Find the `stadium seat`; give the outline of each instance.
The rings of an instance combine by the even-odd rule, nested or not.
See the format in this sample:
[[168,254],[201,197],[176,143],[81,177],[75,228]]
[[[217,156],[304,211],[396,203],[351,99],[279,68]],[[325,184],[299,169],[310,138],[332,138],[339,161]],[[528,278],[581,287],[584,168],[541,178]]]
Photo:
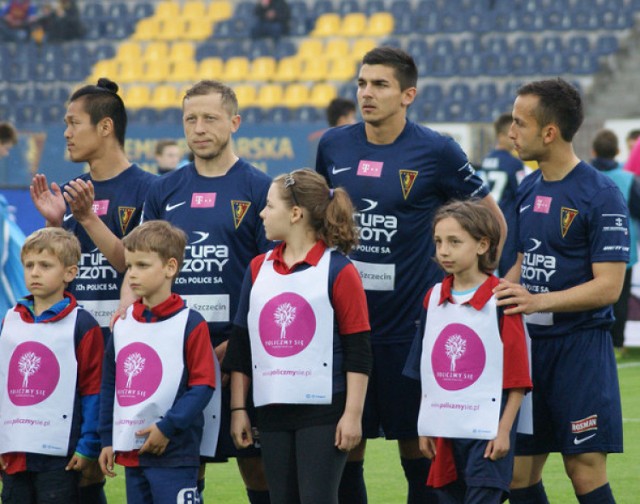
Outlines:
[[567,52],[580,54],[583,53],[587,53],[591,51],[590,42],[588,37],[583,35],[576,35],[568,39],[566,46]]
[[307,38],[302,40],[299,45],[297,55],[302,59],[314,59],[323,55],[324,51],[324,42],[320,39]]
[[69,43],[64,46],[63,56],[64,60],[83,66],[89,66],[90,53],[85,42],[79,44]]
[[154,12],[154,7],[151,3],[147,2],[136,1],[136,2],[132,4],[132,15],[134,19],[138,20],[152,16]]
[[365,54],[377,46],[377,42],[373,39],[369,38],[360,38],[355,40],[352,46],[351,51],[351,55],[355,60],[360,61]]
[[175,1],[168,0],[164,0],[157,3],[155,13],[155,17],[159,19],[163,19],[174,20],[180,17],[180,3]]
[[198,66],[197,75],[197,79],[222,79],[224,74],[224,62],[221,58],[213,57],[209,57],[211,58],[206,58],[200,61]]
[[478,55],[482,52],[482,45],[479,37],[475,36],[461,38],[458,43],[457,54]]
[[565,63],[568,68],[568,73],[579,75],[588,75],[596,73],[598,69],[598,60],[596,55],[588,53],[576,53],[574,54],[568,54],[565,59]]
[[361,12],[360,6],[357,0],[340,0],[338,8],[338,13],[343,17],[347,16],[348,14]]
[[230,19],[233,15],[233,5],[231,1],[221,0],[216,0],[209,4],[207,17],[214,21],[220,21]]
[[351,52],[351,48],[350,44],[348,40],[344,38],[333,38],[327,41],[323,53],[325,57],[332,58],[343,58],[348,57]]
[[142,61],[138,60],[136,61],[127,61],[118,63],[117,68],[117,72],[118,82],[125,84],[138,82],[142,80],[144,74],[143,69],[143,65]]
[[233,17],[239,17],[248,18],[252,17],[254,12],[255,6],[255,2],[248,0],[242,0],[240,1],[236,0],[234,9],[233,13]]
[[461,76],[468,77],[472,77],[477,76],[483,73],[482,64],[482,58],[480,54],[459,54],[453,56],[455,59],[455,65],[457,69],[457,73]]
[[566,62],[563,53],[549,53],[547,54],[540,54],[536,59],[539,66],[539,72],[544,75],[555,76],[562,74],[566,71]]
[[265,56],[254,59],[251,63],[248,79],[254,81],[267,81],[271,80],[276,70],[276,60],[272,57],[268,56]]
[[340,81],[348,81],[354,78],[356,74],[356,64],[351,58],[334,58],[330,60],[328,74],[331,80]]
[[246,53],[246,56],[253,60],[260,57],[274,57],[275,47],[274,40],[270,39],[259,39],[255,40],[252,40]]
[[392,33],[394,28],[394,23],[393,16],[387,12],[377,12],[370,15],[364,35],[368,37],[383,37]]
[[236,82],[245,80],[249,75],[249,62],[247,58],[243,57],[233,57],[226,61],[224,69],[224,73],[225,79],[231,82]]
[[172,61],[194,60],[195,56],[196,46],[191,42],[185,41],[180,42],[174,42],[169,49],[168,58],[171,62]]
[[531,36],[520,36],[514,40],[510,53],[515,54],[536,54],[536,44],[535,39]]
[[207,39],[212,35],[214,28],[213,22],[209,19],[205,18],[187,18],[184,29],[183,38],[188,40],[199,41],[203,41]]
[[102,23],[103,25],[102,29],[103,37],[110,40],[122,40],[129,37],[133,32],[133,25],[131,21],[127,19],[120,20],[116,19],[107,19]]
[[265,117],[264,119],[266,122],[279,124],[284,123],[289,121],[292,114],[289,108],[282,106],[277,106],[265,111]]
[[276,72],[273,77],[273,80],[277,82],[289,82],[299,80],[301,72],[301,62],[299,58],[295,57],[287,57],[282,59],[278,62]]
[[119,80],[118,67],[117,60],[111,59],[107,60],[101,60],[95,63],[93,67],[90,75],[88,76],[87,81],[90,84],[95,84],[99,78],[118,75]]
[[456,51],[455,50],[453,40],[449,38],[437,38],[432,46],[431,53],[433,54],[445,56],[454,57]]
[[197,0],[191,0],[183,4],[181,13],[182,17],[190,19],[206,19],[208,14],[206,5],[203,1]]
[[114,57],[116,52],[112,43],[100,43],[95,46],[92,52],[92,58],[96,61],[105,59],[109,59]]
[[443,96],[443,92],[442,88],[440,84],[426,84],[420,89],[417,96],[421,96],[424,101],[433,102],[437,102],[442,100]]
[[599,55],[608,55],[617,52],[619,47],[619,43],[617,37],[613,35],[600,35],[596,41],[596,45],[595,52]]
[[317,107],[326,107],[332,99],[336,97],[337,93],[335,88],[332,84],[326,83],[318,83],[313,86],[310,93],[309,98],[309,105]]
[[535,75],[538,70],[537,62],[535,53],[515,53],[510,56],[510,70],[512,74],[516,76]]
[[293,41],[285,39],[280,39],[275,46],[275,50],[273,56],[278,60],[287,57],[294,56],[297,50],[296,46]]
[[92,21],[100,20],[106,17],[103,3],[93,2],[85,2],[81,10],[81,14],[83,19],[87,21],[91,20]]
[[484,69],[484,73],[489,76],[504,76],[509,74],[509,61],[508,56],[504,53],[499,53],[489,52],[482,55],[482,68]]
[[430,73],[432,76],[439,77],[451,77],[455,75],[456,69],[456,63],[455,59],[448,55],[440,55],[434,54],[430,59],[431,68]]
[[408,0],[392,0],[391,5],[389,10],[392,15],[397,19],[401,15],[407,13],[413,13],[413,8],[411,2]]
[[329,77],[328,68],[329,70],[329,61],[324,57],[319,57],[313,60],[308,59],[303,61],[299,79],[302,81],[320,81],[327,80]]
[[308,123],[319,122],[325,120],[324,111],[315,107],[309,106],[302,106],[292,111],[292,116],[294,116],[289,119],[292,121]]
[[144,126],[151,125],[158,123],[158,113],[155,108],[147,107],[137,109],[131,109],[131,111],[128,111],[129,123],[132,124]]
[[394,34],[400,36],[408,36],[415,33],[416,29],[414,25],[414,16],[411,11],[407,11],[400,14],[394,15]]
[[258,93],[256,102],[260,104],[261,107],[266,108],[270,108],[278,106],[282,104],[283,94],[283,90],[281,85],[277,84],[267,84],[260,87]]
[[359,37],[364,34],[365,30],[367,27],[367,18],[362,12],[354,12],[352,13],[346,14],[342,20],[339,31],[339,35],[346,37]]
[[131,15],[128,8],[127,3],[123,2],[109,2],[107,9],[107,16],[116,19],[126,19]]
[[540,52],[548,54],[561,53],[564,51],[563,43],[562,39],[558,36],[547,36],[542,39],[540,46]]
[[494,101],[496,100],[498,94],[496,84],[493,82],[484,82],[477,85],[474,94],[475,98],[479,100]]
[[241,108],[250,107],[256,105],[261,105],[256,101],[257,97],[257,90],[255,86],[250,84],[240,84],[233,87],[238,103]]
[[241,107],[240,112],[243,122],[254,124],[258,124],[263,121],[264,114],[263,110],[259,107],[255,106],[250,106],[248,107]]
[[468,85],[463,83],[456,83],[451,85],[447,93],[447,97],[448,99],[460,102],[464,102],[469,100],[471,96],[471,91]]
[[147,44],[142,54],[142,59],[146,62],[151,62],[168,59],[169,55],[169,46],[167,42],[161,41],[155,41]]
[[287,86],[284,91],[283,101],[284,105],[290,108],[296,108],[307,104],[309,96],[309,90],[307,86],[303,84],[297,83],[292,83]]
[[316,21],[315,27],[310,34],[312,37],[331,37],[337,35],[341,27],[341,19],[338,14],[331,12],[320,16]]
[[507,40],[504,36],[499,35],[490,37],[484,41],[484,48],[487,53],[491,53],[495,55],[506,55],[509,51],[509,46]]
[[158,109],[174,108],[180,106],[180,100],[176,88],[172,85],[158,85],[152,91],[150,99],[150,104],[154,107]]
[[187,20],[179,17],[177,18],[162,18],[159,25],[158,33],[155,38],[159,40],[164,40],[170,42],[186,38],[187,28]]
[[157,39],[159,31],[159,26],[160,24],[158,18],[153,17],[140,20],[137,24],[132,38],[135,40],[145,41],[149,41]]
[[44,124],[52,124],[56,125],[60,123],[65,114],[66,110],[66,106],[62,103],[58,102],[46,102],[41,104],[41,108],[43,116],[42,117]]
[[150,102],[151,93],[149,87],[145,85],[136,85],[129,87],[123,97],[123,100],[127,107],[133,109],[137,109],[149,106]]
[[165,78],[168,82],[191,82],[197,79],[198,66],[195,60],[191,59],[178,59],[170,62],[170,68],[168,74]]
[[167,124],[171,125],[182,124],[183,117],[183,113],[181,108],[177,107],[168,107],[157,111],[156,116],[157,117],[156,121],[161,124]]
[[423,56],[428,56],[430,52],[427,41],[423,38],[410,38],[407,44],[406,50],[413,58],[417,58]]
[[43,115],[41,109],[35,104],[18,104],[16,107],[16,117],[15,122],[18,127],[22,127],[34,125],[39,125],[43,123]]
[[116,59],[121,62],[128,61],[132,61],[139,60],[142,56],[142,45],[138,42],[129,40],[121,43],[118,47],[116,51]]
[[[364,6],[364,12],[366,16],[370,17],[375,14],[382,13],[387,11],[385,4],[383,0],[368,0]],[[391,13],[392,19],[395,14]]]
[[334,12],[334,7],[331,0],[318,0],[311,3],[313,9],[312,12],[312,18],[316,19],[325,14]]

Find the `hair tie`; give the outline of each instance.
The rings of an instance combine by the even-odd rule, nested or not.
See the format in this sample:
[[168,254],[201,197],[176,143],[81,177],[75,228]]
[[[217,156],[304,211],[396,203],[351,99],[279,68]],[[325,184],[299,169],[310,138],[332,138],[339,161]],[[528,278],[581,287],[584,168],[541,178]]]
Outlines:
[[334,190],[335,189],[331,188],[329,190],[329,200],[332,200],[334,196]]

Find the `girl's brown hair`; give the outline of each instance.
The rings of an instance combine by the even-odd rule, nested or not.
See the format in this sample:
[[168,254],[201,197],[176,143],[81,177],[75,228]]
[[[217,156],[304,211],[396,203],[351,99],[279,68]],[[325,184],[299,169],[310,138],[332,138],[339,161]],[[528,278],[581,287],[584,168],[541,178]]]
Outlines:
[[437,223],[446,218],[450,217],[456,220],[462,228],[478,241],[485,237],[488,241],[489,246],[486,252],[478,257],[478,265],[480,270],[488,274],[493,273],[498,265],[498,259],[497,251],[500,238],[500,226],[498,220],[492,212],[477,199],[473,199],[462,201],[455,201],[445,204],[436,211],[433,222],[433,231]]
[[354,210],[350,197],[343,188],[330,189],[325,179],[317,173],[309,169],[300,169],[287,174],[276,177],[273,182],[280,188],[281,195],[288,207],[299,206],[308,212],[310,225],[316,231],[317,237],[325,241],[331,247],[335,247],[347,255],[358,243],[358,232],[353,218]]

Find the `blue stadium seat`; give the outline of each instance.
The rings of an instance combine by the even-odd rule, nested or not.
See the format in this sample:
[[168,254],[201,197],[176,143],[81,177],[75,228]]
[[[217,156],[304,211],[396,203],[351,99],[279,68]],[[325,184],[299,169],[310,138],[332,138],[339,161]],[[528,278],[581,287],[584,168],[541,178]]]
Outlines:
[[284,39],[280,39],[276,45],[274,52],[274,56],[276,59],[280,59],[291,56],[296,55],[297,49],[294,42],[290,40]]
[[562,53],[564,50],[562,38],[555,36],[547,36],[542,39],[539,50],[542,53],[550,54],[557,53]]
[[412,55],[418,71],[418,75],[423,77],[427,77],[432,76],[433,62],[433,58],[426,54],[416,55],[408,53]]
[[224,38],[231,38],[232,34],[231,20],[224,20],[218,22],[215,27],[213,34],[213,38],[217,39]]
[[326,118],[323,110],[315,107],[309,106],[304,106],[293,110],[292,116],[292,120],[295,121],[308,123],[309,122],[324,122]]
[[88,23],[97,20],[103,19],[106,15],[103,3],[95,2],[85,2],[81,10],[81,17]]
[[555,30],[555,31],[571,29],[571,14],[554,7],[554,8],[546,11],[542,11],[537,13],[538,18],[543,26],[548,30]]
[[412,13],[413,11],[411,3],[409,0],[392,0],[390,8],[390,13],[397,19],[401,15],[408,13]]
[[264,118],[264,114],[263,110],[259,107],[245,107],[240,110],[240,114],[243,121],[252,124],[258,124],[262,122]]
[[[9,105],[14,106],[19,100],[17,91],[12,87],[5,87],[3,86],[0,90],[0,106]],[[1,115],[0,113],[0,117],[4,117]]]
[[90,58],[89,51],[85,43],[70,42],[70,43],[64,45],[64,49],[63,56],[64,60],[70,62],[81,65],[90,66]]
[[130,15],[129,9],[125,2],[109,2],[107,10],[107,15],[112,18],[123,20],[128,18]]
[[596,45],[595,52],[599,55],[607,55],[612,54],[618,51],[619,47],[619,43],[617,37],[613,35],[600,35],[597,40]]
[[234,9],[233,14],[233,18],[244,18],[242,19],[252,18],[255,7],[255,2],[246,1],[242,1],[237,3]]
[[158,110],[151,108],[141,108],[136,110],[131,108],[128,112],[130,117],[130,121],[132,124],[143,125],[150,125],[154,124],[158,122]]
[[66,112],[66,107],[64,102],[50,102],[43,102],[41,105],[42,116],[42,120],[44,124],[49,125],[62,124],[63,119]]
[[521,36],[516,38],[511,49],[511,54],[535,54],[536,50],[536,44],[535,39],[531,36]]
[[428,56],[430,53],[427,41],[423,38],[412,38],[407,42],[406,51],[415,59],[424,56]]
[[387,37],[382,41],[382,45],[387,46],[398,48],[403,48],[403,44],[401,40],[399,38],[395,37]]
[[93,61],[97,61],[105,59],[109,59],[114,57],[116,52],[112,43],[101,43],[96,45],[93,51],[92,57]]
[[435,55],[430,58],[431,68],[430,75],[438,77],[451,77],[455,75],[456,71],[456,63],[455,58],[450,55]]
[[364,12],[367,17],[369,17],[373,14],[380,12],[386,12],[387,10],[383,0],[368,0],[365,4],[364,8]]
[[18,104],[16,107],[16,119],[15,121],[17,125],[22,127],[30,125],[39,125],[43,123],[43,116],[42,111],[38,105],[34,104],[30,104]]
[[448,38],[437,38],[433,44],[431,50],[431,54],[446,56],[454,57],[456,52],[452,39]]
[[437,102],[441,101],[443,97],[443,92],[441,84],[426,84],[419,90],[418,96],[422,96],[425,101],[430,102]]
[[578,75],[588,75],[596,73],[598,69],[598,60],[596,55],[588,53],[583,53],[579,54],[570,54],[566,56],[566,64],[568,68],[567,72]]
[[306,2],[301,0],[293,1],[289,3],[290,10],[290,14],[292,19],[304,19],[306,20],[309,16],[309,8]]
[[501,53],[489,52],[482,55],[482,68],[484,68],[485,74],[491,76],[504,76],[509,74],[509,59],[506,53]]
[[501,35],[498,35],[487,38],[484,43],[484,48],[487,53],[492,53],[496,55],[506,55],[509,51],[509,46],[506,37]]
[[394,15],[395,22],[394,27],[394,33],[398,35],[409,35],[414,34],[416,30],[414,20],[414,14],[410,11],[407,11]]
[[442,32],[449,33],[458,33],[463,31],[466,29],[466,25],[463,22],[463,17],[460,16],[460,12],[452,12],[446,11],[440,13],[439,17],[440,21],[440,27]]
[[132,15],[134,19],[139,20],[148,17],[152,16],[154,12],[154,7],[152,3],[137,1],[133,3],[132,11]]
[[496,83],[492,82],[484,82],[479,84],[478,84],[474,92],[475,98],[480,100],[495,101],[498,95]]
[[31,66],[31,78],[37,82],[53,82],[57,80],[57,76],[58,66],[49,62],[39,62]]
[[596,11],[589,9],[580,9],[571,13],[572,20],[572,25],[574,29],[590,31],[599,29],[600,24],[600,20]]
[[87,21],[84,24],[86,28],[85,34],[84,36],[86,40],[93,41],[97,41],[102,39],[104,34],[103,25],[103,21],[96,19],[95,20]]
[[133,25],[128,19],[109,19],[103,22],[103,34],[105,38],[112,40],[122,40],[128,38],[133,32]]
[[475,55],[479,55],[482,51],[482,45],[480,40],[477,36],[472,36],[461,39],[458,44],[458,54]]
[[6,67],[8,82],[15,83],[25,83],[29,81],[34,77],[30,67],[30,63],[27,61],[16,61],[14,60]]
[[492,114],[494,101],[492,100],[479,99],[475,99],[469,103],[468,107],[470,110],[470,120],[474,122],[491,122],[495,119]]
[[313,8],[312,13],[312,17],[315,21],[320,15],[328,13],[334,12],[335,10],[331,1],[332,0],[319,0],[312,2]]
[[289,122],[291,118],[291,111],[288,107],[282,106],[274,107],[266,111],[264,121],[278,124],[281,123]]
[[535,53],[519,53],[517,54],[512,54],[510,58],[510,73],[517,76],[535,75],[538,71],[537,58]]
[[343,18],[347,14],[357,12],[361,12],[362,10],[357,0],[343,0],[338,3],[338,12]]
[[464,20],[464,27],[468,32],[481,34],[493,31],[494,27],[494,17],[493,12],[480,10],[472,12],[467,15],[463,16]]
[[514,100],[520,87],[525,83],[519,80],[514,80],[506,83],[503,92],[503,96],[511,100],[512,103]]
[[455,56],[455,64],[459,75],[465,77],[471,77],[480,75],[484,73],[482,66],[482,55],[478,53],[476,54],[459,54]]
[[632,27],[634,22],[634,18],[626,13],[619,10],[608,8],[600,10],[598,14],[601,24],[601,29],[608,30],[624,30]]
[[259,57],[270,56],[274,54],[275,47],[273,39],[267,38],[262,39],[252,40],[246,55],[251,59],[254,59]]
[[570,38],[569,38],[566,44],[566,51],[569,53],[574,53],[578,54],[583,53],[587,53],[591,51],[590,41],[588,37],[584,35],[576,35]]
[[16,108],[14,104],[7,104],[9,105],[0,104],[0,116],[3,120],[8,121],[12,123],[16,123]]
[[221,57],[222,50],[222,44],[218,42],[209,41],[201,44],[196,48],[195,59],[200,62],[203,59],[211,57]]
[[182,123],[182,110],[179,108],[168,108],[161,110],[157,111],[157,122],[165,124],[173,124],[173,125]]
[[452,84],[447,93],[447,98],[450,100],[462,102],[469,100],[471,95],[471,91],[468,85],[463,83],[456,83]]
[[433,11],[426,12],[419,12],[415,15],[414,22],[414,30],[419,33],[426,34],[432,34],[440,32],[440,20],[437,12]]
[[566,71],[566,63],[564,53],[542,53],[536,58],[539,66],[539,72],[544,75],[551,76],[556,76],[562,74]]

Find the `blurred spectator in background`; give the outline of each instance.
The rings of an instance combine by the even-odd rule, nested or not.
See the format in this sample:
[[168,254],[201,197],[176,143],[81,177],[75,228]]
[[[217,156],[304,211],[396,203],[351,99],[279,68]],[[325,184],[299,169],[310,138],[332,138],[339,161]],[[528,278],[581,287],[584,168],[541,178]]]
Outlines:
[[613,131],[605,129],[598,132],[592,142],[592,153],[594,157],[591,161],[592,166],[602,172],[614,181],[621,191],[627,203],[633,225],[629,226],[630,236],[630,253],[621,294],[617,302],[613,305],[615,321],[611,329],[612,338],[616,357],[618,359],[624,356],[624,337],[625,327],[628,315],[629,299],[631,289],[632,267],[638,261],[637,248],[637,231],[640,218],[640,179],[628,171],[624,171],[619,163],[615,159],[619,152],[618,138]]
[[255,22],[252,31],[252,38],[265,38],[270,37],[276,39],[289,34],[290,9],[286,0],[258,0],[254,10]]
[[636,175],[640,175],[640,142],[637,141],[640,136],[640,130],[634,129],[629,132],[626,139],[628,150],[628,159],[624,166],[625,170],[633,173]]
[[[0,194],[0,317],[4,317],[5,312],[16,303],[19,298],[27,294],[20,255],[22,246],[26,237],[15,221],[14,208],[10,206],[4,196]],[[15,128],[10,123],[0,122],[0,158],[6,157],[12,147],[16,145],[18,138]]]
[[357,122],[356,115],[356,104],[353,100],[340,97],[336,97],[329,104],[326,111],[327,121],[330,127],[340,126],[350,124],[354,124]]
[[155,157],[157,164],[157,169],[158,175],[162,175],[178,168],[182,155],[181,150],[176,140],[166,139],[164,140],[159,140],[156,144],[155,153]]
[[36,6],[32,4],[30,0],[9,0],[0,11],[0,41],[23,41],[29,38],[33,23],[37,21],[37,10]]
[[40,20],[40,25],[44,32],[45,40],[52,42],[60,42],[83,38],[86,31],[81,19],[79,10],[75,0],[59,0],[55,5],[43,7],[43,14]]
[[627,149],[628,153],[630,153],[635,145],[636,142],[640,136],[640,129],[634,129],[629,131],[626,138]]

